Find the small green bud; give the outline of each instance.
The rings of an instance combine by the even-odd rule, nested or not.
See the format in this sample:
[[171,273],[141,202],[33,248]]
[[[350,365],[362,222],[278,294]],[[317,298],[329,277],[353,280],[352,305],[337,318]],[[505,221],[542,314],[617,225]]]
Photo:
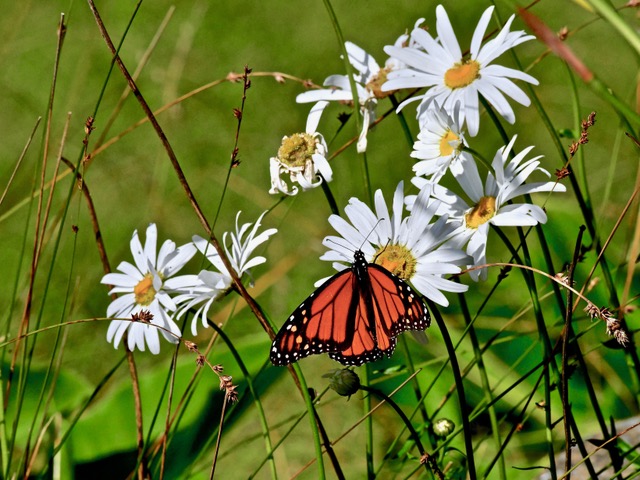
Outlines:
[[336,369],[322,376],[325,378],[330,378],[329,386],[340,395],[349,397],[357,392],[360,388],[360,381],[358,375],[351,369],[346,368],[344,369]]
[[455,423],[447,418],[442,418],[434,421],[432,428],[433,428],[433,433],[437,436],[442,438],[446,438],[450,434],[452,433],[455,428]]

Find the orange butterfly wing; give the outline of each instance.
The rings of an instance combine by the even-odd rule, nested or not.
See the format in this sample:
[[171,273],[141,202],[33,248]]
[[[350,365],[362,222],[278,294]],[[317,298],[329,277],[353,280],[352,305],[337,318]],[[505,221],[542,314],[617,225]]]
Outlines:
[[330,357],[345,365],[359,365],[382,358],[383,354],[390,356],[395,348],[397,335],[406,330],[423,330],[430,325],[430,317],[428,311],[420,297],[414,293],[409,285],[380,266],[367,263],[361,250],[356,252],[352,267],[333,276],[303,302],[290,316],[274,339],[270,358],[274,365],[285,365],[312,354],[329,353]]
[[[423,330],[430,326],[430,315],[420,296],[415,293],[408,284],[379,265],[368,263],[367,268],[370,289],[368,295],[361,291],[361,301],[362,307],[358,311],[354,338],[349,348],[339,352],[330,352],[329,356],[345,365],[358,365],[380,359],[383,355],[392,356],[396,346],[396,337],[405,330]],[[371,302],[371,313],[367,315],[366,302],[369,298]]]
[[344,321],[350,317],[354,302],[358,300],[357,289],[354,272],[350,269],[338,273],[328,280],[305,300],[289,317],[274,339],[270,357],[273,364],[278,365],[285,365],[310,355],[343,349],[347,347],[352,333],[348,331],[348,322]]

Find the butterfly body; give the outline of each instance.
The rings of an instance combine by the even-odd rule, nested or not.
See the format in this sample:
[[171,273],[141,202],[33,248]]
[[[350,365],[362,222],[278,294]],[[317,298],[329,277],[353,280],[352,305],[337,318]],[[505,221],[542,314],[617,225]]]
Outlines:
[[430,325],[430,317],[426,306],[418,294],[405,282],[377,264],[367,262],[362,251],[356,250],[352,267],[335,274],[313,293],[292,313],[274,339],[270,359],[274,365],[286,365],[312,354],[328,353],[330,357],[345,365],[358,365],[380,359],[385,355],[390,356],[395,349],[397,336],[405,330],[424,330]]

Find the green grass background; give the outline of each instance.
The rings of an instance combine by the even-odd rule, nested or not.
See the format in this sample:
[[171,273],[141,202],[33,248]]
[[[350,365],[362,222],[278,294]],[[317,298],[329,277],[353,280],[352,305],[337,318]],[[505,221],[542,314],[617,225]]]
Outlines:
[[[322,2],[190,1],[179,4],[137,83],[153,110],[191,90],[249,66],[255,72],[283,72],[321,84],[328,75],[343,72],[339,46]],[[72,116],[63,156],[75,163],[81,154],[84,121],[92,114],[110,66],[110,55],[85,2],[6,2],[0,20],[0,132],[0,176],[4,187],[39,115],[45,118],[54,63],[57,24],[63,11],[67,25],[53,107],[49,163],[55,158],[68,111]],[[94,158],[84,177],[93,197],[112,268],[130,258],[129,240],[134,229],[143,232],[150,221],[158,224],[160,238],[185,243],[202,230],[151,127],[145,123]],[[295,96],[305,90],[299,83],[255,76],[248,94],[239,144],[241,165],[233,171],[215,230],[218,235],[233,228],[236,211],[243,210],[241,221],[252,221],[278,201],[269,194],[268,158],[276,153],[282,136],[303,130],[310,105],[295,104]],[[280,203],[265,219],[263,225],[280,229],[264,251],[269,262],[253,270],[257,299],[277,326],[312,289],[314,281],[331,273],[330,265],[317,260],[324,250],[320,240],[332,231],[327,221],[330,212],[320,188]],[[219,204],[237,126],[231,110],[241,105],[242,84],[226,82],[191,98],[158,117],[177,154],[192,189],[211,220]],[[42,295],[47,279],[43,269],[36,282],[35,310],[42,309],[44,326],[59,322],[68,281],[72,284],[71,308],[63,320],[104,316],[109,301],[84,202],[77,193],[71,202],[45,304]],[[607,236],[633,189],[638,159],[636,147],[622,137],[616,113],[575,78],[581,118],[597,110],[597,122],[584,149],[584,164],[572,166],[585,169],[601,235]],[[637,55],[609,26],[572,2],[542,1],[531,10],[553,29],[583,27],[566,42],[618,96],[633,105],[638,71]],[[7,283],[0,291],[0,305],[17,305],[2,321],[17,322],[24,301],[25,273],[29,260],[34,214],[29,202],[42,152],[44,119],[0,210],[0,275]],[[433,27],[436,3],[421,1],[379,2],[354,0],[333,2],[344,35],[383,63],[386,57],[382,50],[423,15]],[[128,371],[122,367],[78,426],[74,449],[80,461],[91,461],[91,454],[131,450],[134,444],[133,411],[117,401],[118,391],[127,392]],[[541,83],[534,89],[558,130],[577,130],[572,103],[572,81],[567,67],[535,40],[515,49],[520,60]],[[68,390],[88,392],[122,356],[105,341],[107,321],[69,326],[63,371],[81,385]],[[396,119],[392,115],[370,133],[368,154],[372,185],[389,199],[398,181],[411,179],[410,148]],[[618,419],[637,412],[622,354],[597,347],[606,339],[601,325],[585,334],[584,343],[595,349],[588,355],[601,389],[603,410]],[[227,478],[245,478],[264,454],[255,413],[246,404],[224,433],[219,471]],[[212,310],[215,322],[229,321],[225,332],[256,366],[267,359],[269,340],[243,302],[230,297]],[[581,218],[571,192],[549,199],[547,231],[559,267],[570,259]],[[125,63],[132,72],[173,2],[143,2],[120,52]],[[477,323],[482,342],[529,302],[520,274],[513,272]],[[563,165],[535,109],[514,105],[517,123],[506,131],[519,134],[516,149],[535,144],[534,153],[545,155],[543,166],[552,172]],[[491,375],[500,380],[520,353],[538,339],[532,314],[522,316],[487,357]],[[286,373],[270,372],[262,381],[268,419],[274,423],[304,408]],[[330,185],[341,209],[352,195],[366,199],[360,159],[352,146],[332,162],[335,181]],[[464,50],[468,46],[477,21],[488,2],[443,1]],[[331,395],[321,410],[331,437],[344,430],[362,414],[358,398],[348,402]],[[277,456],[278,466],[291,473],[313,456],[306,420]],[[447,355],[436,327],[430,328],[427,348],[409,339],[410,347],[422,364],[421,383],[430,382],[430,372]],[[135,4],[119,1],[96,4],[115,43],[119,42]],[[528,464],[545,453],[539,428],[524,431],[510,448],[514,463]],[[126,85],[117,70],[107,83],[90,142],[96,139]],[[351,479],[364,473],[362,431],[357,431],[341,445],[340,458]],[[136,353],[141,379],[154,378],[160,385],[172,351],[165,343],[160,356]],[[606,253],[613,268],[623,265],[635,223],[626,220]],[[471,146],[490,157],[502,143],[485,114]],[[375,417],[376,443],[387,446],[400,427],[390,410],[380,409]],[[311,384],[320,390],[327,384],[319,376],[337,364],[322,356],[301,362]],[[130,96],[114,124],[107,139],[144,117],[138,103]],[[49,233],[54,237],[70,184],[68,176],[56,188]],[[339,126],[337,115],[349,107],[334,104],[326,112],[320,127],[329,141]],[[47,362],[54,332],[39,335],[34,360]],[[489,290],[491,283],[470,285],[469,303],[473,313]],[[454,297],[445,313],[455,337],[463,326]],[[578,393],[574,398],[574,412],[582,425],[593,421],[587,405]],[[240,376],[221,343],[210,357],[215,364],[225,357],[227,374]],[[330,142],[332,152],[357,133],[353,121]],[[121,439],[123,443],[89,446],[80,441],[107,427],[98,437]],[[493,236],[488,258],[508,262],[509,254]],[[445,373],[433,395],[434,409],[453,380]],[[216,380],[206,377],[199,391],[203,397],[217,389]],[[206,401],[200,400],[191,423],[205,422]],[[608,303],[604,290],[596,289],[589,296],[598,305]],[[595,259],[591,251],[576,278],[583,278]],[[407,390],[395,399],[406,406],[416,402]],[[459,355],[470,360],[474,354],[467,340]],[[184,353],[185,376],[193,371],[191,355]],[[42,263],[48,265],[54,249],[48,241]],[[502,3],[497,8],[503,22],[512,9]],[[200,328],[198,342],[203,344],[213,332]],[[623,11],[622,16],[637,27],[634,11]],[[531,365],[519,365],[517,371],[526,371],[542,353],[534,350]],[[405,378],[391,376],[383,386],[390,388]],[[405,112],[415,134],[417,129],[410,106]],[[456,417],[454,400],[442,414]],[[379,103],[379,114],[392,107],[387,99]],[[482,396],[470,386],[470,404]],[[576,326],[584,332],[592,325],[585,319]],[[621,289],[625,268],[615,271]],[[507,412],[513,402],[507,399],[498,408]],[[514,65],[506,54],[499,64]],[[70,224],[80,227],[75,240]],[[513,29],[525,28],[518,18]],[[557,336],[560,325],[549,326]],[[550,287],[540,281],[543,294]],[[634,326],[635,312],[627,320]],[[313,467],[305,478],[314,478]]]

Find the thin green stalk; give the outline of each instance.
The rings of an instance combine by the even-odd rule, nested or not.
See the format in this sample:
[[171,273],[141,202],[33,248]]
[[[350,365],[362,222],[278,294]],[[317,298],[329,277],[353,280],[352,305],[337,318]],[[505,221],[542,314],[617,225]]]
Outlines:
[[[541,225],[536,225],[536,230],[548,271],[553,272],[555,271],[551,257],[551,253]],[[574,175],[570,175],[579,203],[582,207],[583,213],[592,212],[588,197],[583,197]],[[506,142],[506,133],[491,106],[482,98],[484,106]],[[565,314],[565,306],[559,286],[554,282],[552,286],[556,298],[557,304],[561,311],[563,318]],[[586,448],[582,442],[580,436],[577,431],[577,426],[572,418],[570,419],[580,452],[585,456],[586,454]],[[580,358],[585,374],[586,383],[590,385],[591,383],[583,358]],[[587,468],[593,473],[593,467],[590,461],[587,461]],[[590,396],[597,397],[591,384]],[[527,195],[525,199],[531,203],[530,195]],[[540,113],[546,115],[540,104]],[[504,243],[509,245],[505,237],[503,236]],[[524,242],[524,236],[522,236],[520,241]],[[578,93],[574,92],[574,99]],[[604,264],[603,269],[608,268]],[[580,122],[578,113],[578,118],[577,122]],[[594,405],[598,405],[597,400]],[[552,367],[556,364],[553,362]],[[578,102],[573,102],[577,105]],[[562,152],[564,155],[564,148]]]
[[126,357],[124,354],[121,358],[102,379],[95,388],[91,395],[87,398],[85,402],[77,408],[68,422],[68,428],[55,445],[51,454],[51,458],[58,454],[80,419],[84,414],[91,404],[121,365],[125,362]]
[[[336,476],[339,480],[345,480],[345,477],[338,459],[336,455],[331,442],[325,428],[317,411],[314,407],[314,417],[316,421],[318,428],[320,434],[327,454],[334,469]],[[314,395],[314,391],[311,387],[308,392],[315,401]]]
[[268,456],[271,473],[272,478],[277,478],[277,473],[274,459],[273,458],[273,446],[271,440],[268,423],[264,409],[258,392],[254,384],[254,380],[243,361],[241,356],[225,332],[214,321],[208,321],[208,324],[213,328],[228,347],[243,375],[254,401],[262,430],[266,451]]
[[[378,389],[368,386],[361,385],[360,389],[370,393],[376,395],[385,400],[388,405],[391,406],[401,419],[406,427],[409,431],[412,438],[417,447],[421,457],[426,453],[421,441],[419,434],[416,431],[408,417],[404,413],[401,408],[397,405],[395,401]],[[429,471],[426,461],[424,464],[425,469]],[[439,478],[444,478],[438,469]]]
[[[19,259],[13,286],[13,294],[10,298],[12,299],[7,312],[7,316],[4,333],[4,338],[10,338],[11,321],[19,296],[17,293],[19,289],[21,274],[21,269],[26,254],[28,233],[31,225],[34,203],[33,201],[36,190],[37,164],[34,168],[34,173],[31,191],[31,199],[25,220],[23,233],[21,237],[23,239],[17,258]],[[9,396],[8,385],[5,384],[5,380],[2,376],[2,370],[0,367],[0,405],[1,409],[0,414],[0,444],[2,451],[2,467],[4,470],[4,478],[10,478],[10,461],[15,439],[15,431],[7,440],[7,422],[6,413],[8,406]],[[2,349],[2,353],[0,357],[0,365],[5,365],[8,349]],[[32,134],[35,135],[35,128]]]
[[603,0],[587,0],[588,4],[624,38],[631,47],[635,50],[639,58],[640,56],[640,39],[635,28],[621,18],[615,8],[610,2]]
[[337,204],[329,186],[327,182],[323,179],[321,186],[330,208],[332,214],[336,215],[340,215],[340,213]]
[[[580,166],[579,172],[582,185],[581,190],[578,186],[576,181],[572,179],[576,184],[573,188],[583,196],[585,206],[589,216],[583,215],[591,237],[595,244],[598,255],[602,252],[602,246],[599,238],[597,235],[597,227],[588,188],[588,181],[586,175],[586,169],[584,163],[584,148],[578,149],[578,159]],[[630,358],[629,360],[632,366],[630,370],[633,390],[636,394],[636,401],[640,404],[640,372],[638,368],[640,364],[635,348],[627,349],[627,354]],[[604,253],[602,253],[602,257],[600,263],[605,282],[610,293],[615,308],[619,308],[619,302],[614,281],[610,272]],[[575,82],[575,76],[567,65],[567,74],[572,86],[573,105],[574,121],[577,126],[581,124],[581,115],[579,109],[580,102],[578,96],[577,86]]]
[[[402,129],[409,147],[412,148],[415,140],[410,128],[402,111],[398,111],[396,115],[397,118],[400,123]],[[396,111],[399,104],[394,94],[390,94],[389,98],[393,106]]]
[[[480,376],[484,395],[487,402],[490,421],[492,431],[491,433],[497,448],[500,449],[501,443],[500,433],[495,408],[492,403],[492,391],[483,358],[481,349],[479,343],[464,294],[460,293],[458,296],[459,302],[465,322],[469,329],[469,335],[473,347],[476,363]],[[499,464],[500,478],[504,480],[507,478],[504,457],[501,457]],[[485,471],[484,478],[489,474],[489,471]]]
[[230,157],[230,161],[220,197],[211,227],[211,232],[210,236],[212,236],[218,219],[227,190],[232,171],[241,163],[238,159],[238,143],[244,112],[245,104],[247,96],[247,92],[251,85],[251,82],[249,78],[251,71],[248,66],[244,66],[243,81],[243,92],[240,109],[235,111],[235,115],[237,120],[237,124],[233,149]]
[[[58,327],[52,349],[50,358],[45,373],[37,402],[33,411],[33,417],[29,428],[25,445],[29,445],[31,441],[31,437],[35,428],[37,418],[46,396],[47,390],[52,394],[55,387],[55,380],[49,385],[49,380],[52,375],[55,377],[54,373],[54,365],[56,362],[56,357],[63,333],[63,329]],[[71,256],[71,260],[67,277],[67,286],[66,291],[63,297],[62,310],[60,314],[59,323],[64,323],[67,313],[68,302],[72,295],[73,277],[73,272],[75,268],[77,241],[77,236],[74,234]],[[27,471],[30,460],[29,456],[25,456],[25,471]],[[44,410],[42,422],[45,423],[46,409]],[[34,352],[32,351],[29,356],[33,356]]]
[[[565,315],[564,333],[562,337],[561,373],[561,386],[560,390],[563,413],[563,423],[565,438],[565,471],[568,472],[571,465],[571,433],[568,418],[570,408],[569,397],[569,374],[568,370],[569,352],[569,342],[571,325],[573,318],[573,313],[571,308],[565,308]],[[569,267],[568,276],[568,284],[572,285],[574,282],[575,269],[579,260],[580,251],[582,246],[582,238],[585,228],[581,226],[575,246],[572,261]],[[569,306],[573,304],[573,292],[567,289],[566,298],[566,305]]]
[[[487,472],[491,471],[493,465],[497,462],[499,458],[503,458],[503,453],[506,449],[512,437],[519,429],[522,425],[524,421],[527,410],[538,390],[539,386],[544,374],[541,374],[531,390],[531,392],[517,417],[518,421],[513,423],[512,427],[506,436],[500,448],[495,456],[488,466]],[[536,370],[542,365],[538,365]],[[529,372],[533,374],[533,371]]]
[[[177,362],[180,345],[178,342],[174,349],[169,370],[163,389],[159,398],[154,416],[150,424],[145,445],[145,451],[149,445],[154,425],[158,416],[159,416],[161,403],[168,387],[169,391],[167,398],[167,403],[164,430],[162,437],[162,445],[160,463],[160,471],[158,476],[159,480],[164,480],[166,460],[169,441],[168,440],[171,423],[171,410],[173,405],[175,381],[177,369]],[[186,319],[183,325],[183,330],[186,323]]]
[[[574,194],[586,224],[590,236],[595,243],[596,251],[600,259],[602,274],[609,292],[614,310],[620,307],[619,301],[613,280],[597,231],[595,219],[592,210],[585,200],[576,178],[572,173],[573,169],[568,161],[567,153],[552,122],[544,109],[540,100],[531,86],[526,83],[525,88],[544,125],[545,125],[562,161],[562,167],[566,166],[570,173],[568,178],[572,186]],[[640,405],[640,359],[636,350],[632,332],[626,329],[629,333],[630,347],[625,350],[630,366],[630,372],[636,397],[637,406]],[[620,114],[621,121],[627,125],[629,129],[633,130],[628,118],[633,118],[635,124],[640,126],[640,117],[625,105],[618,105],[622,103],[600,82],[593,81],[598,84],[596,88],[606,91],[601,92],[602,96],[609,100]],[[514,54],[513,57],[518,67],[522,70],[522,65]],[[623,318],[622,327],[627,328]],[[572,71],[568,70],[572,76]]]
[[[297,426],[308,413],[308,411],[306,410],[299,415],[295,419],[287,431],[282,434],[279,439],[275,444],[273,448],[274,453],[284,442],[295,429]],[[257,466],[253,472],[248,478],[251,479],[255,477],[266,462],[268,458],[264,458]],[[314,398],[314,404],[320,401],[320,400],[329,389],[329,386],[326,386],[323,391]]]
[[[404,352],[407,363],[407,370],[411,376],[414,376],[412,383],[417,402],[416,408],[422,413],[422,421],[426,423],[429,421],[429,417],[422,394],[419,381],[415,375],[417,372],[409,348],[406,335],[400,335],[400,343]],[[430,437],[431,444],[433,448],[434,446],[435,439]]]
[[[77,190],[75,181],[75,177],[71,179],[69,191],[60,218],[60,228],[54,242],[47,279],[43,288],[41,304],[36,322],[35,329],[39,328],[43,316],[50,285],[52,280],[57,257],[64,229],[62,228],[65,224],[72,195]],[[23,367],[21,370],[21,378],[18,385],[18,401],[16,418],[14,420],[14,430],[10,448],[11,452],[14,446],[15,438],[21,411],[24,392],[26,385],[26,377],[28,374],[33,356],[27,354],[27,343],[25,343],[23,362]],[[94,111],[94,118],[97,113],[111,70],[110,68]],[[122,44],[140,4],[139,2],[122,37],[119,48]],[[76,165],[77,170],[83,157],[83,152],[81,152]],[[35,337],[31,344],[31,353],[35,349],[36,341]],[[11,455],[10,455],[6,470],[9,474]],[[52,94],[53,96],[54,87],[52,87]]]
[[315,420],[315,408],[311,397],[308,392],[308,387],[299,364],[296,362],[291,365],[294,370],[300,383],[303,395],[309,416],[311,429],[315,447],[316,459],[318,466],[317,478],[320,480],[324,480],[326,477],[323,460],[322,446],[317,424]]
[[455,382],[458,396],[461,421],[463,426],[465,447],[469,471],[469,479],[476,480],[476,471],[472,438],[472,432],[467,412],[467,405],[464,387],[457,358],[455,349],[443,318],[435,305],[431,300],[427,299],[428,306],[439,327],[448,353]]
[[543,370],[544,384],[544,401],[545,423],[546,442],[548,458],[549,458],[549,472],[551,476],[551,480],[557,480],[557,473],[555,463],[555,454],[553,444],[553,421],[551,417],[551,384],[548,363]]
[[[367,478],[372,480],[375,476],[375,469],[373,463],[373,421],[372,417],[369,413],[371,410],[371,397],[367,395],[363,399],[363,403],[364,415],[366,416],[365,425],[365,435],[366,441],[365,454],[367,470]],[[370,384],[370,365],[366,364],[363,372],[362,373],[361,387],[367,388]]]
[[[34,290],[46,228],[46,220],[50,207],[50,203],[45,207],[44,218],[42,209],[43,205],[47,161],[50,144],[53,107],[57,84],[59,64],[66,31],[65,17],[62,13],[58,24],[56,48],[53,65],[53,70],[47,108],[46,120],[41,145],[42,161],[40,165],[35,165],[35,178],[40,170],[40,186],[36,210],[34,230],[34,242],[29,273],[29,281],[23,314],[18,329],[18,338],[11,361],[6,391],[6,403],[10,397],[13,372],[15,368],[18,356],[21,350],[22,367],[19,374],[16,412],[13,425],[12,437],[10,445],[6,470],[10,474],[10,465],[13,458],[13,451],[23,405],[24,397],[37,337],[25,337],[24,347],[20,349],[20,337],[28,333],[32,313]],[[51,279],[55,260],[58,251],[56,246],[52,258],[41,304],[34,330],[38,330],[43,314],[46,296]],[[28,440],[22,451],[22,456],[25,460],[25,469],[27,464],[30,451],[30,431]]]
[[[557,367],[553,358],[553,350],[544,319],[535,283],[535,278],[527,271],[522,270],[522,273],[529,292],[533,307],[540,339],[544,348],[544,357],[546,366],[544,372],[545,417],[546,428],[547,444],[550,466],[550,472],[552,480],[556,480],[557,476],[555,466],[552,429],[553,427],[553,422],[551,418],[551,380],[549,371],[551,366],[553,373],[553,384],[558,385],[560,377]],[[521,227],[518,227],[518,232],[520,239],[520,243],[523,253],[524,265],[531,266],[531,260]],[[501,236],[506,246],[513,252],[514,250],[507,238],[502,234]],[[499,228],[494,229],[501,233]]]
[[[326,9],[329,16],[337,38],[342,56],[346,74],[350,85],[355,113],[357,135],[359,136],[363,128],[360,116],[360,104],[358,92],[353,73],[353,67],[349,61],[348,53],[346,49],[345,42],[338,20],[330,0],[323,0]],[[362,158],[364,187],[367,192],[370,203],[373,204],[373,192],[371,186],[367,157],[366,152],[363,152]]]

